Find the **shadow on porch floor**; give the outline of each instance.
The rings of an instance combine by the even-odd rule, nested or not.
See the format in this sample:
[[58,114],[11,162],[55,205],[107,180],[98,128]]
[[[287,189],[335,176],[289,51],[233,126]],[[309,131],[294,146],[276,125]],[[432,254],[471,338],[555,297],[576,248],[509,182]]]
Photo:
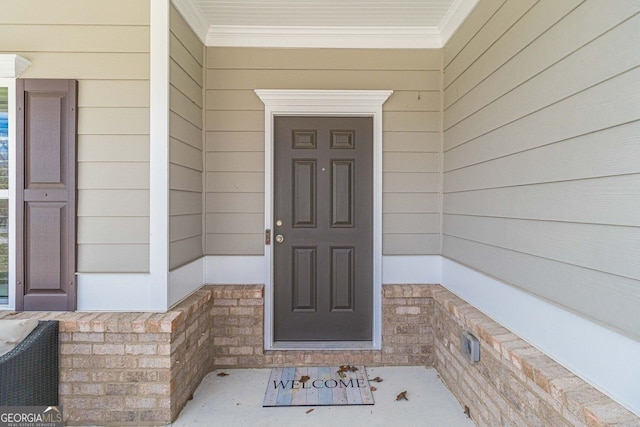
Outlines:
[[[214,371],[206,376],[172,427],[213,425],[221,427],[232,426],[280,426],[289,425],[312,426],[425,426],[468,427],[476,425],[464,414],[459,403],[441,381],[435,369],[422,367],[367,367],[368,378],[382,377],[383,383],[370,383],[378,389],[373,392],[375,406],[344,406],[314,407],[312,412],[306,413],[312,407],[279,407],[263,408],[262,404],[271,369],[226,369],[227,377],[217,377],[220,370]],[[409,401],[395,399],[398,393],[406,390]]]

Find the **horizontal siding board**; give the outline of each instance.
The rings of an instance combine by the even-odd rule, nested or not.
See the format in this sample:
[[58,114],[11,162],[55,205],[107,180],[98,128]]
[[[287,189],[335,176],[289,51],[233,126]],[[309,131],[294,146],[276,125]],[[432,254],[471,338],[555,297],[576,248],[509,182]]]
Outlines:
[[21,74],[21,78],[57,78],[61,79],[70,78],[82,80],[149,80],[149,53],[68,53],[46,52],[12,52],[27,58],[33,63]]
[[78,109],[78,134],[95,135],[149,135],[150,112],[148,108],[102,108],[89,107]]
[[584,180],[562,182],[444,194],[444,213],[501,217],[590,223],[631,226],[640,226],[640,184],[640,174]]
[[264,172],[206,172],[206,188],[208,192],[215,193],[260,193],[264,191]]
[[149,217],[149,190],[78,190],[78,216],[117,217],[125,217],[132,216]]
[[265,167],[264,152],[208,152],[206,155],[206,170],[212,172],[263,172]]
[[388,234],[412,234],[416,233],[421,234],[438,234],[440,230],[440,216],[438,213],[432,214],[392,214],[388,213],[383,215],[383,233]]
[[178,190],[202,193],[203,191],[203,180],[202,171],[198,171],[193,169],[171,163],[169,166],[169,188],[172,190]]
[[196,104],[200,107],[204,107],[203,98],[203,91],[202,86],[197,83],[174,61],[170,59],[169,64],[170,81],[171,85],[184,94]]
[[406,71],[402,70],[390,71],[368,70],[301,70],[222,70],[208,69],[206,75],[207,89],[298,89],[302,87],[309,89],[348,89],[353,90],[364,89],[368,90],[379,89],[410,90],[420,90],[427,91],[440,89],[440,71]]
[[208,131],[205,136],[206,142],[206,150],[210,152],[218,151],[227,152],[254,151],[252,152],[264,151],[265,141],[264,130],[259,131],[238,132],[216,131]]
[[424,49],[301,49],[213,47],[208,47],[207,68],[216,69],[247,69],[324,70],[440,70],[441,58],[441,52],[437,49],[428,50]]
[[263,233],[259,234],[207,234],[206,239],[206,253],[209,255],[264,255],[264,248]]
[[433,132],[438,132],[440,129],[440,112],[383,112],[383,131]]
[[170,110],[188,121],[199,129],[203,129],[203,119],[202,108],[174,87],[170,86]]
[[170,229],[169,241],[173,242],[203,235],[203,229],[202,214],[192,214],[188,215],[174,215],[169,218],[169,231]]
[[383,191],[385,194],[394,193],[402,193],[439,192],[439,173],[406,173],[402,172],[398,173],[394,172],[383,173]]
[[48,0],[20,0],[3,2],[0,18],[0,24],[25,24],[58,25],[62,24],[79,25],[149,25],[150,7],[148,0],[111,0],[107,2],[97,1],[91,1],[89,6],[87,0],[66,0],[62,2],[52,2]]
[[425,152],[438,153],[440,152],[442,137],[440,132],[411,132],[401,131],[399,132],[387,131],[383,133],[383,151],[388,152]]
[[173,5],[171,5],[170,12],[170,28],[171,32],[186,48],[193,57],[199,64],[200,66],[204,66],[204,47],[202,43],[178,12]]
[[5,51],[38,52],[82,52],[133,53],[149,53],[149,26],[97,25],[43,25],[39,23],[35,25],[0,25],[0,50]]
[[383,213],[436,213],[439,211],[438,206],[438,201],[439,197],[437,193],[385,193],[383,196]]
[[554,142],[636,120],[640,115],[640,67],[639,67],[568,98],[477,138],[457,150],[451,150],[464,142],[453,138],[448,130],[444,133],[445,163],[445,171]]
[[[640,65],[640,49],[610,49],[609,46],[622,46],[630,40],[640,40],[640,14],[607,33],[526,82],[447,130],[448,138],[458,141],[467,141],[548,106]],[[588,73],[580,72],[588,68]]]
[[146,80],[81,80],[78,84],[78,107],[139,107],[148,108],[150,104],[150,95],[149,82]]
[[78,272],[82,273],[86,272],[103,273],[136,273],[149,272],[149,244],[140,244],[132,245],[120,244],[106,245],[84,244],[79,244],[77,247]]
[[444,234],[536,256],[639,280],[640,275],[640,227],[631,227],[547,221],[537,221],[473,216],[445,215],[443,225]]
[[81,190],[100,189],[129,189],[134,190],[138,189],[149,190],[149,162],[78,162],[78,181],[77,187]]
[[[518,21],[480,57],[470,65],[466,71],[462,74],[447,88],[450,92],[445,105],[448,106],[461,98],[472,88],[487,78],[500,67],[518,54],[527,52],[531,43],[532,43],[583,1],[584,0],[574,0],[559,2],[552,0],[541,0],[536,3],[527,14]],[[553,49],[555,45],[547,47]],[[564,43],[555,43],[556,46]]]
[[[503,62],[497,58],[493,59],[499,67],[487,79],[480,70],[475,73],[465,73],[444,91],[445,119],[445,128],[449,127],[488,103],[498,98],[539,73],[602,34],[608,31],[640,10],[640,4],[634,0],[622,0],[614,2],[584,2],[576,9],[547,31],[516,55]],[[487,55],[501,55],[499,51],[492,49]],[[464,97],[464,102],[454,102]],[[555,1],[553,7],[558,7]]]
[[203,87],[203,70],[202,66],[177,38],[172,34],[170,37],[170,58],[180,67],[201,87]]
[[197,171],[203,171],[203,152],[200,150],[192,146],[174,138],[170,138],[170,147],[169,158],[171,163],[184,166]]
[[202,194],[198,192],[194,192],[175,190],[169,190],[169,216],[179,215],[202,214]]
[[476,269],[490,272],[494,276],[526,291],[552,301],[582,315],[620,330],[640,339],[640,318],[637,314],[640,310],[640,281],[622,278],[605,273],[566,264],[561,262],[537,257],[444,235],[443,244],[443,254]]
[[174,269],[200,258],[203,254],[202,249],[202,236],[196,236],[191,238],[169,243],[169,270]]
[[264,112],[258,111],[206,111],[206,131],[264,131]]
[[264,193],[207,193],[206,198],[206,213],[264,213]]
[[207,110],[232,110],[255,111],[264,111],[264,105],[263,103],[253,90],[248,89],[242,90],[229,90],[219,89],[217,90],[207,90],[205,97]]
[[79,135],[78,140],[78,161],[83,162],[96,162],[100,161],[109,162],[149,162],[149,135]]
[[430,255],[439,254],[440,246],[440,238],[439,234],[383,234],[383,255]]
[[446,72],[444,76],[444,86],[447,87],[458,77],[490,47],[534,5],[539,1],[537,0],[520,0],[515,2],[511,1],[505,2],[496,12],[493,16],[468,42],[455,58],[448,63],[446,67]]
[[264,228],[264,215],[260,213],[208,213],[206,216],[206,229],[208,233],[215,234],[233,233],[242,234],[255,234],[263,232]]
[[190,145],[199,150],[202,150],[203,146],[202,137],[202,130],[180,116],[173,112],[169,112],[169,132],[170,136],[180,141]]
[[402,91],[396,90],[387,100],[383,105],[383,111],[412,111],[435,112],[439,112],[441,104],[441,91]]
[[77,222],[78,237],[77,244],[149,244],[149,218],[145,217],[78,217]]
[[443,65],[446,67],[464,48],[469,42],[505,2],[505,0],[481,0],[467,17],[464,22],[449,39],[442,50],[443,58]]
[[400,152],[388,152],[383,154],[383,172],[439,172],[439,154],[435,153],[422,153]]
[[540,183],[601,177],[636,173],[640,173],[640,120],[631,123],[580,136],[552,144],[474,165],[445,173],[444,180],[444,191],[448,192]]

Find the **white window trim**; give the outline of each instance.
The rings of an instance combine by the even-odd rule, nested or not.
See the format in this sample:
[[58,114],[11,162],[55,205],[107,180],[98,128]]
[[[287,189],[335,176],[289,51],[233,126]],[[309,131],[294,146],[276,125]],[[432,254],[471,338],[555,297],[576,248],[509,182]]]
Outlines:
[[9,190],[0,190],[0,196],[8,198],[9,202],[8,241],[8,300],[7,304],[0,304],[0,310],[15,310],[15,305],[16,269],[17,265],[16,254],[16,189],[16,128],[17,124],[16,97],[16,82],[15,78],[0,78],[0,86],[4,87],[8,87],[8,118],[9,122],[8,129],[9,140],[8,142],[9,164],[8,182]]
[[[275,116],[291,115],[338,116],[365,116],[373,118],[373,270],[373,341],[362,343],[362,349],[381,349],[382,345],[382,105],[394,91],[390,90],[259,90],[254,91],[265,105],[265,229],[273,230],[273,121]],[[265,245],[264,345],[266,350],[274,349],[273,332],[273,245]]]

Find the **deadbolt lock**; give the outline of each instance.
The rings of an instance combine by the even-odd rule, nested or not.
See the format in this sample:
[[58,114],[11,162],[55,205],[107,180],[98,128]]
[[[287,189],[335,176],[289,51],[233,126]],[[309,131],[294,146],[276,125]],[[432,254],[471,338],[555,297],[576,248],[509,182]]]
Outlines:
[[279,227],[283,225],[283,222],[281,220],[277,220],[276,222],[276,226],[278,226]]
[[275,241],[278,243],[283,243],[284,241],[284,236],[283,236],[279,234],[275,236]]

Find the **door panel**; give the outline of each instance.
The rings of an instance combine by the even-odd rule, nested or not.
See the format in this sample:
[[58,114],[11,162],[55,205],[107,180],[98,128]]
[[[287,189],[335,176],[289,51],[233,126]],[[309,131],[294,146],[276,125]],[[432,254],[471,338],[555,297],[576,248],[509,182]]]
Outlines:
[[[373,239],[373,166],[373,120],[367,117],[276,117],[274,121],[274,232],[277,236],[274,242],[274,340],[279,341],[368,341],[372,339]],[[278,235],[284,239],[279,244]]]
[[18,124],[17,129],[17,226],[18,232],[16,278],[17,283],[16,306],[17,310],[76,310],[75,261],[76,176],[77,82],[73,80],[48,80],[30,79],[17,81]]

